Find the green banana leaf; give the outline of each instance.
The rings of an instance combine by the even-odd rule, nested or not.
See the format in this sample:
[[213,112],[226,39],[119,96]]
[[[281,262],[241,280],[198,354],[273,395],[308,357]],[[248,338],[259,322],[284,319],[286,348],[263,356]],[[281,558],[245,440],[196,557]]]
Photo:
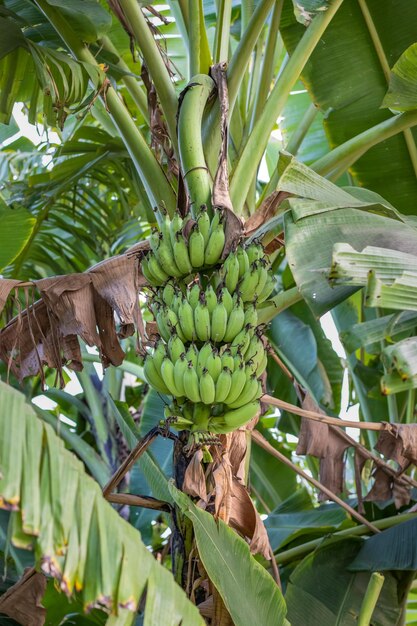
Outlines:
[[32,232],[35,225],[35,220],[25,208],[21,207],[9,208],[0,195],[0,271],[6,266],[10,264],[19,254],[27,242]]
[[[323,125],[330,144],[334,148],[367,129],[393,116],[390,111],[381,108],[388,86],[389,70],[409,46],[417,41],[417,24],[414,18],[415,8],[412,3],[398,3],[393,0],[385,0],[359,3],[355,0],[344,0],[309,60],[302,75],[304,83],[313,101],[324,115]],[[413,154],[415,150],[416,131],[408,130],[375,146],[356,162],[349,170],[355,184],[374,190],[390,201],[403,213],[413,213],[417,197],[417,181],[415,173]],[[291,55],[306,28],[298,23],[293,11],[293,2],[287,0],[284,5],[280,31],[287,49]]]
[[[320,547],[302,561],[291,574],[286,593],[286,600],[288,608],[288,618],[292,626],[353,626],[357,624],[358,616],[371,574],[370,572],[352,572],[346,569],[361,549],[364,543],[363,539],[351,537],[343,540],[331,539],[323,542]],[[372,626],[393,626],[398,624],[401,613],[401,603],[408,580],[397,580],[396,576],[388,572],[372,618]]]
[[50,426],[38,420],[22,394],[0,382],[0,499],[1,507],[12,511],[11,541],[20,547],[34,549],[37,565],[60,582],[61,587],[70,596],[77,590],[85,609],[97,607],[112,612],[107,624],[118,625],[131,624],[140,598],[146,588],[145,619],[151,623],[164,615],[164,624],[202,626],[203,621],[195,607],[190,603],[169,572],[156,562],[143,543],[137,530],[123,520],[102,497],[98,484],[85,473],[83,466],[74,455],[65,449],[62,440],[57,437]]
[[186,495],[179,491],[171,484],[170,488],[173,499],[187,517],[192,521],[199,555],[209,577],[220,594],[236,626],[246,626],[254,624],[262,624],[262,626],[281,626],[285,624],[286,606],[282,595],[275,582],[267,572],[250,554],[248,544],[221,520],[216,521],[213,516],[197,507]]
[[417,327],[417,314],[414,312],[399,312],[353,325],[345,331],[340,334],[340,338],[347,352],[351,353],[362,347],[366,349],[368,353],[372,354],[381,352],[381,340],[391,341],[395,338],[402,339],[398,335],[402,334],[407,335]]

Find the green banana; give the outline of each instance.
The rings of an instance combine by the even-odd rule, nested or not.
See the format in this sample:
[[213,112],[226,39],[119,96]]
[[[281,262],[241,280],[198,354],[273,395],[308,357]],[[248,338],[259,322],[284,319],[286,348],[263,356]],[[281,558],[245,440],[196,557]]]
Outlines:
[[259,280],[258,267],[257,262],[255,262],[250,266],[250,270],[245,274],[241,280],[238,286],[239,292],[243,301],[243,302],[252,301],[254,300],[255,292]]
[[156,255],[155,255],[161,267],[168,276],[173,276],[178,278],[182,276],[182,274],[175,263],[173,250],[171,244],[170,238],[163,237],[160,242]]
[[194,425],[192,429],[193,431],[195,430],[208,431],[208,423],[211,413],[210,407],[202,403],[197,403],[193,405],[193,423]]
[[207,207],[206,205],[202,205],[199,213],[196,220],[198,228],[203,237],[204,241],[204,246],[206,246],[209,239],[210,229],[210,218],[208,214]]
[[260,338],[255,334],[251,339],[247,349],[244,354],[245,362],[251,359],[255,359],[258,355],[258,358],[262,358],[264,350],[264,346]]
[[156,319],[158,331],[162,338],[168,343],[171,333],[167,325],[166,321],[166,317],[164,311],[164,307],[160,307],[156,315]]
[[205,243],[204,242],[204,238],[202,234],[198,229],[198,225],[196,223],[192,229],[189,239],[188,243],[189,247],[189,256],[191,264],[193,268],[199,268],[203,266],[205,261],[204,254]]
[[150,254],[148,257],[148,266],[151,273],[156,277],[159,282],[163,284],[169,279],[169,275],[165,272],[154,254]]
[[253,335],[253,331],[251,326],[247,325],[236,335],[231,344],[230,347],[232,355],[235,356],[239,350],[243,355],[247,349],[251,339]]
[[174,364],[179,358],[181,354],[185,353],[186,350],[183,342],[177,334],[173,334],[170,338],[168,342],[168,352],[171,359]]
[[260,244],[252,243],[248,246],[247,246],[245,250],[248,257],[249,264],[252,264],[253,262],[258,260],[264,257],[264,252],[263,248]]
[[163,360],[167,355],[165,343],[159,339],[155,345],[154,350],[152,354],[152,359],[156,369],[159,374]]
[[256,307],[252,304],[250,304],[245,308],[244,325],[249,324],[255,328],[258,324],[258,317]]
[[205,265],[210,266],[216,264],[219,260],[224,248],[225,242],[225,234],[223,226],[220,222],[217,227],[213,230],[211,230],[210,235],[204,254],[204,261]]
[[157,253],[156,252],[159,246],[161,236],[159,231],[157,228],[153,228],[150,235],[149,239],[150,247],[153,253]]
[[211,338],[214,342],[218,342],[222,341],[225,335],[227,329],[228,321],[228,316],[226,308],[221,300],[216,305],[212,313],[211,318]]
[[261,303],[268,299],[274,289],[276,285],[276,279],[268,273],[268,277],[265,285],[263,289],[258,295],[258,299],[257,301],[259,305]]
[[209,420],[208,427],[209,431],[215,434],[224,434],[235,430],[242,427],[257,415],[260,409],[260,405],[259,401],[252,401],[236,409],[227,411],[222,415],[218,417],[212,418]]
[[193,269],[190,260],[189,255],[188,248],[182,233],[178,232],[176,235],[175,240],[173,246],[173,251],[176,264],[182,275],[188,275],[192,273]]
[[175,384],[174,375],[174,365],[170,359],[167,356],[163,361],[161,367],[161,377],[168,388],[171,394],[175,397],[180,397],[181,395],[178,389]]
[[181,396],[186,396],[183,379],[184,379],[184,373],[188,366],[188,362],[185,353],[182,353],[179,358],[175,361],[174,366],[174,382]]
[[204,292],[201,292],[200,301],[198,302],[194,311],[194,323],[195,329],[197,336],[200,341],[208,341],[210,338],[210,314],[207,305],[205,301]]
[[257,285],[255,289],[255,292],[257,296],[262,292],[266,284],[269,275],[264,263],[262,261],[259,261],[258,270],[258,276],[259,276]]
[[256,399],[261,395],[259,392],[259,386],[260,386],[255,374],[251,374],[247,380],[243,389],[239,397],[235,401],[227,403],[230,408],[238,408]]
[[209,373],[207,368],[204,368],[199,382],[199,390],[202,403],[207,404],[212,404],[215,399],[215,395],[217,391],[217,386],[218,382],[217,380],[216,387],[213,379]]
[[233,371],[231,378],[231,386],[228,394],[224,400],[224,403],[227,404],[235,402],[241,394],[245,386],[246,382],[246,374],[244,364],[240,363],[239,367]]
[[264,349],[264,353],[262,358],[258,364],[256,371],[256,375],[258,379],[262,374],[263,374],[266,369],[268,361],[268,356],[266,351]]
[[242,306],[236,305],[233,309],[229,316],[225,333],[223,339],[226,343],[233,341],[237,335],[241,332],[244,325],[245,314]]
[[144,374],[147,382],[158,391],[163,394],[169,394],[170,390],[169,389],[157,371],[154,363],[150,355],[146,357],[144,365]]
[[241,244],[236,250],[236,255],[239,265],[239,279],[245,276],[249,270],[250,266],[248,256],[245,250]]
[[150,271],[149,266],[149,262],[147,257],[143,257],[141,261],[141,270],[143,275],[150,284],[154,286],[159,286],[163,284],[163,281],[158,280],[158,278]]
[[234,305],[233,299],[230,293],[227,289],[228,288],[223,287],[220,291],[219,296],[219,301],[221,301],[224,305],[226,309],[228,316],[230,315],[233,309]]
[[221,355],[221,359],[222,367],[228,367],[233,373],[235,366],[234,359],[232,355],[231,354],[230,348],[226,348],[222,354]]
[[197,364],[196,368],[198,376],[201,377],[203,371],[206,367],[207,360],[212,352],[213,348],[210,342],[206,342],[199,351],[198,355]]
[[236,289],[239,279],[239,263],[237,257],[235,253],[230,253],[224,263],[225,283],[227,288],[230,293],[234,293]]
[[169,307],[171,306],[175,296],[177,292],[174,286],[174,284],[171,280],[166,283],[162,292],[162,299],[165,305]]
[[176,211],[170,223],[170,229],[169,227],[170,235],[170,239],[172,248],[174,249],[174,244],[176,240],[177,234],[182,230],[183,226],[183,220],[179,212],[180,211]]
[[198,356],[199,354],[197,349],[195,345],[191,344],[188,349],[186,355],[188,363],[190,360],[195,368],[196,367],[198,362]]
[[189,361],[186,369],[184,373],[183,381],[184,389],[187,397],[193,402],[201,402],[201,399],[199,387],[199,379],[195,368],[192,362],[193,361]]
[[206,364],[206,368],[207,368],[215,383],[219,376],[222,369],[222,362],[217,350],[213,349],[211,353],[207,358]]
[[200,285],[196,282],[187,292],[187,299],[192,308],[195,309],[196,306],[199,300],[200,294]]
[[226,367],[224,367],[219,376],[216,382],[215,389],[215,402],[224,402],[229,393],[231,388],[232,376],[230,369]]
[[216,294],[212,286],[210,284],[205,291],[205,295],[207,306],[210,314],[211,316],[217,304],[218,303]]
[[186,341],[195,341],[197,337],[194,321],[194,312],[190,304],[185,297],[184,297],[179,308],[178,313],[179,322],[181,329]]

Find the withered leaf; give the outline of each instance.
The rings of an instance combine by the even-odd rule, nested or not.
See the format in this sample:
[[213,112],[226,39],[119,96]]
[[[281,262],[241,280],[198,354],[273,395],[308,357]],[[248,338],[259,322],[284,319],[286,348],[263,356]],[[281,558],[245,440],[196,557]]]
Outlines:
[[411,497],[411,490],[410,486],[404,483],[394,479],[394,481],[392,493],[394,500],[395,505],[397,509],[398,509],[409,504]]
[[207,495],[206,478],[202,463],[203,457],[203,453],[201,449],[199,449],[194,454],[186,469],[182,488],[184,492],[192,496],[197,497],[207,503],[208,498]]
[[248,236],[252,234],[273,217],[276,213],[279,206],[285,199],[292,194],[282,191],[275,191],[265,198],[253,215],[249,217],[245,224],[245,236]]
[[251,552],[254,554],[262,554],[266,559],[270,559],[270,546],[268,536],[264,525],[254,505],[246,488],[235,478],[233,478],[231,494],[232,496],[229,521],[229,525],[240,533],[244,537],[248,540]]
[[397,462],[401,469],[405,469],[411,462],[405,457],[404,452],[403,440],[398,436],[398,432],[392,424],[390,430],[384,430],[380,432],[375,448],[379,452],[384,455],[385,458],[393,460]]
[[221,143],[217,168],[213,184],[212,199],[213,206],[226,209],[233,212],[232,204],[229,192],[229,185],[227,161],[228,135],[228,112],[229,108],[227,80],[227,64],[223,62],[213,65],[210,69],[210,73],[217,86],[220,109],[220,123]]
[[41,603],[43,597],[46,589],[46,577],[42,574],[37,572],[32,568],[27,568],[18,582],[8,589],[0,598],[0,612],[5,614],[16,621],[23,626],[44,626],[46,615],[46,610]]
[[365,498],[365,501],[384,501],[388,500],[392,498],[392,490],[393,478],[390,476],[380,468],[378,468],[373,472],[373,477],[375,481],[370,491]]
[[[327,443],[327,450],[325,456],[320,459],[320,482],[334,493],[337,494],[344,492],[344,472],[345,464],[344,455],[346,448],[350,446],[346,441],[339,437],[337,432],[329,429]],[[329,498],[326,494],[320,492],[319,497],[320,502]]]
[[21,281],[13,279],[8,279],[0,278],[0,313],[1,313],[5,305],[10,293],[12,289],[18,285]]
[[368,458],[359,448],[355,448],[354,457],[354,461],[355,481],[356,491],[358,499],[358,512],[363,515],[364,512],[362,489],[361,476],[363,468]]

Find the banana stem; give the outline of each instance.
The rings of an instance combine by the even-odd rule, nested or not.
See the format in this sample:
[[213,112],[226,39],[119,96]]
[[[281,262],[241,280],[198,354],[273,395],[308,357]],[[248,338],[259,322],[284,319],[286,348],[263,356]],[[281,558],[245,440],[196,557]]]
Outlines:
[[[164,206],[170,215],[174,213],[176,205],[176,199],[174,191],[165,175],[163,170],[153,154],[113,86],[109,84],[106,93],[102,95],[103,101],[125,144],[148,195],[152,203],[157,206]],[[67,46],[75,58],[81,62],[98,67],[98,63],[87,47],[79,38],[68,23],[63,15],[54,7],[43,0],[36,0],[36,4],[45,15]]]
[[217,63],[227,61],[229,52],[229,39],[231,18],[232,0],[219,0],[218,11],[218,17],[216,25],[214,48],[214,62]]
[[202,116],[208,99],[215,86],[213,80],[207,75],[200,74],[193,77],[187,87],[180,109],[178,124],[178,136],[180,160],[184,178],[194,213],[202,204],[206,204],[210,211],[211,205],[211,194],[212,184],[204,156],[201,133]]
[[200,73],[200,17],[199,2],[196,0],[189,0],[189,13],[190,17],[189,40],[189,76],[192,77]]
[[385,578],[380,572],[373,572],[369,581],[365,595],[362,603],[358,620],[358,626],[369,626],[373,613],[377,603],[384,583]]

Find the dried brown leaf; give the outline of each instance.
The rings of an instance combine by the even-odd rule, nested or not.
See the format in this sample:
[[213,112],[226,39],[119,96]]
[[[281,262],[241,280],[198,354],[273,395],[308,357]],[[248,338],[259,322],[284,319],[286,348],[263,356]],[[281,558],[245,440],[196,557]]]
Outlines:
[[[327,424],[310,420],[306,418],[302,418],[301,425],[296,453],[302,455],[309,454],[321,458],[327,453],[329,429]],[[319,408],[308,393],[302,401],[302,408],[306,410],[319,412],[325,415]]]
[[397,462],[401,469],[405,469],[410,463],[403,453],[403,443],[402,438],[398,437],[396,430],[392,427],[390,431],[386,430],[380,432],[375,448],[379,452],[384,455],[385,458],[393,460]]
[[253,554],[262,554],[266,559],[270,560],[270,546],[269,541],[265,527],[255,507],[245,486],[239,482],[236,478],[233,478],[232,487],[232,492],[231,507],[229,521],[229,525],[240,533],[249,543],[250,549]]
[[[321,483],[333,493],[338,494],[344,492],[344,474],[345,462],[344,458],[346,449],[350,445],[339,437],[337,432],[329,430],[327,442],[327,450],[325,456],[320,459],[320,470],[319,474]],[[326,494],[320,492],[319,497],[320,502],[329,498]]]
[[229,457],[228,450],[223,445],[214,448],[212,452],[213,457],[212,476],[214,483],[214,487],[210,495],[214,495],[214,502],[215,516],[221,519],[228,525],[231,509],[232,487],[233,476],[232,469]]
[[224,260],[232,250],[233,252],[241,239],[243,230],[243,221],[231,210],[225,207],[224,212],[224,216],[225,244],[221,257]]
[[229,184],[227,160],[228,138],[228,112],[229,108],[227,80],[227,64],[222,62],[215,65],[210,68],[210,74],[217,86],[220,109],[220,123],[221,143],[217,168],[213,184],[212,199],[213,206],[226,209],[233,212],[233,208],[229,192]]
[[37,572],[32,568],[27,568],[20,580],[6,591],[0,598],[0,612],[5,614],[16,621],[23,626],[44,626],[46,615],[46,610],[41,603],[43,597],[46,589],[46,577],[42,574]]
[[100,343],[99,347],[101,360],[104,368],[108,367],[111,364],[115,366],[120,365],[123,361],[125,354],[121,347],[117,336],[113,310],[109,303],[96,292],[94,294],[94,309],[96,316],[99,333]]
[[0,281],[0,313],[1,313],[5,305],[10,293],[12,289],[18,285],[21,281],[13,279],[5,279],[1,278]]
[[200,498],[202,500],[206,503],[208,499],[207,495],[206,478],[202,463],[203,457],[203,453],[201,449],[199,449],[194,454],[189,464],[186,469],[182,488],[184,492],[192,496]]
[[363,498],[362,493],[362,489],[361,476],[363,468],[369,456],[365,456],[361,450],[355,447],[354,457],[354,461],[355,481],[356,491],[358,499],[358,510],[360,514],[364,514]]
[[398,481],[399,480],[394,480],[393,488],[392,493],[394,500],[395,505],[397,509],[398,509],[409,504],[411,497],[411,491],[410,486]]
[[402,424],[398,426],[398,437],[401,439],[403,447],[402,454],[405,458],[412,462],[412,463],[417,464],[417,424]]
[[367,501],[384,501],[388,500],[392,498],[392,494],[393,478],[390,476],[380,468],[378,468],[373,472],[373,477],[375,481],[373,486],[370,491],[367,495],[364,500]]
[[248,236],[254,233],[260,227],[272,218],[276,213],[279,206],[285,199],[291,195],[289,193],[281,191],[275,191],[266,198],[265,198],[253,215],[245,222],[245,236]]

